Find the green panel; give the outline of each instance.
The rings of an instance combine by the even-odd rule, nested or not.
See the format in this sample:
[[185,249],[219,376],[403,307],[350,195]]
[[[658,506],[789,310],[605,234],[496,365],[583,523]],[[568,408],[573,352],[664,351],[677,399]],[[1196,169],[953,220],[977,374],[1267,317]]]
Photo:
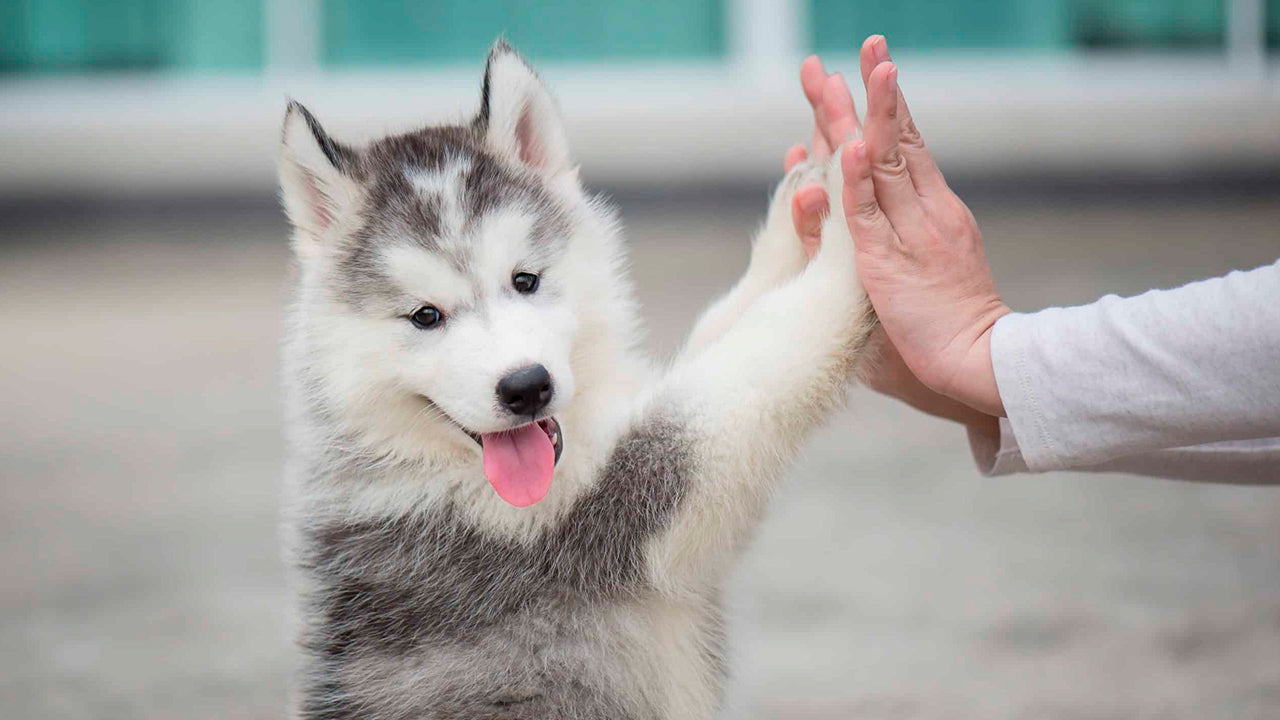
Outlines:
[[1143,48],[1150,47],[1173,48],[1222,47],[1225,43],[1225,0],[1073,0],[1072,5],[1073,33],[1077,44],[1088,47]]
[[90,0],[5,0],[3,14],[15,22],[6,31],[6,67],[12,70],[48,70],[98,68],[117,68],[130,69],[156,67],[160,57],[154,0],[116,0],[109,2]]
[[901,49],[998,48],[1054,48],[1066,46],[1070,38],[1070,14],[1064,0],[812,0],[813,48],[823,52],[846,52],[857,49],[864,38],[875,33],[885,34],[892,48]]
[[402,0],[324,0],[322,8],[324,61],[332,65],[378,65],[462,61],[473,62],[482,57],[495,39],[502,34],[523,52],[539,60],[556,59],[719,57],[723,52],[723,0],[628,0],[607,3],[596,0],[548,0],[538,3],[504,0],[438,0],[427,2],[406,2]]
[[235,69],[256,68],[262,66],[263,22],[262,0],[0,0],[0,43],[0,71],[48,72],[68,71],[186,69]]
[[178,67],[194,69],[254,69],[263,65],[263,15],[262,0],[168,0],[165,4],[168,10],[169,62]]
[[1273,51],[1280,50],[1280,0],[1267,0],[1266,4],[1267,40],[1267,47]]
[[[1224,42],[1225,0],[813,0],[813,46],[820,51],[850,50],[871,33],[885,33],[893,47],[920,49],[971,48],[1011,48],[1050,49],[1068,47],[1163,48],[1221,47]],[[1275,6],[1278,0],[1267,0],[1269,7]]]
[[26,28],[27,22],[25,4],[8,0],[0,0],[0,72],[13,72],[24,67],[30,52],[28,45]]

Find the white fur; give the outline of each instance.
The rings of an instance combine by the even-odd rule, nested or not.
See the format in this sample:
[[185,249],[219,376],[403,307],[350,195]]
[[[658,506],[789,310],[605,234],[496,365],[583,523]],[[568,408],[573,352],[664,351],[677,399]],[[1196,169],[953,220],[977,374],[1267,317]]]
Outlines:
[[[765,227],[757,238],[748,272],[730,294],[716,304],[701,318],[683,354],[656,391],[658,397],[673,397],[699,410],[693,417],[710,440],[700,446],[707,472],[696,486],[697,498],[688,504],[690,510],[652,549],[654,573],[679,587],[691,577],[721,577],[763,513],[778,480],[810,430],[843,402],[845,388],[855,370],[873,319],[856,274],[853,244],[837,202],[824,225],[821,249],[805,268],[803,251],[790,225],[790,199],[803,180],[825,180],[831,197],[840,197],[839,168],[831,165],[828,174],[803,166],[793,171],[776,193]],[[804,268],[798,275],[786,276],[797,267]]]
[[499,52],[492,55],[489,66],[490,106],[488,139],[495,150],[548,176],[555,175],[572,170],[568,141],[554,100],[527,64],[514,53]]
[[[597,481],[620,436],[655,412],[676,413],[696,439],[696,474],[672,524],[646,546],[646,563],[656,596],[617,610],[610,653],[630,659],[627,683],[669,718],[706,719],[715,712],[719,692],[705,671],[696,631],[722,580],[763,513],[784,471],[808,433],[842,403],[846,386],[857,369],[874,319],[855,272],[853,244],[843,219],[839,167],[799,166],[779,186],[741,282],[701,317],[682,353],[661,373],[636,351],[638,322],[615,219],[579,185],[553,101],[529,68],[512,53],[491,60],[491,108],[485,141],[514,167],[538,175],[570,221],[562,252],[553,258],[539,257],[528,239],[537,209],[519,207],[493,213],[466,230],[460,218],[462,162],[412,179],[419,192],[445,197],[442,237],[464,233],[474,253],[466,270],[408,238],[386,242],[380,258],[396,290],[394,308],[354,313],[333,293],[336,239],[348,235],[363,192],[330,165],[294,112],[286,128],[281,177],[301,265],[288,351],[293,445],[313,460],[334,443],[355,440],[375,470],[360,483],[291,478],[290,514],[296,526],[316,517],[359,519],[411,514],[449,500],[490,536],[526,542],[557,522]],[[549,496],[537,506],[516,509],[500,499],[484,480],[478,447],[458,426],[487,433],[511,426],[494,405],[494,386],[504,373],[528,363],[545,364],[557,385],[550,413],[558,418],[567,441]],[[824,183],[833,202],[817,256],[807,263],[790,221],[791,198],[806,179]],[[430,666],[382,668],[375,665],[348,668],[366,679],[369,690],[420,681]],[[545,287],[532,297],[509,293],[510,274],[535,261]],[[402,317],[424,302],[437,306],[448,318],[440,330],[418,330]],[[345,441],[309,422],[303,406],[310,401],[337,413]]]
[[295,248],[300,255],[312,253],[328,238],[342,236],[343,230],[336,221],[356,202],[361,193],[359,186],[333,166],[313,137],[301,112],[291,107],[286,117],[282,140],[282,148],[279,166],[283,203],[295,230]]

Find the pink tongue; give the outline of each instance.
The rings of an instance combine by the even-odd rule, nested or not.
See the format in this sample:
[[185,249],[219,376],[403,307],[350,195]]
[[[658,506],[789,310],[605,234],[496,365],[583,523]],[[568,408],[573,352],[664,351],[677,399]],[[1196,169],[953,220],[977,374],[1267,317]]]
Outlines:
[[487,478],[499,496],[515,507],[525,507],[541,501],[549,490],[555,464],[554,449],[549,437],[541,427],[534,423],[512,431],[482,435],[484,472]]

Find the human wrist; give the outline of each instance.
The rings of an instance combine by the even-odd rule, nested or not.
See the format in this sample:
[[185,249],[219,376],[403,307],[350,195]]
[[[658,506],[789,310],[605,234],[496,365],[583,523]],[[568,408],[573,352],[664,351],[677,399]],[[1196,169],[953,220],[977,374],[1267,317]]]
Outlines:
[[924,413],[959,424],[989,435],[993,428],[998,433],[998,419],[965,403],[931,389],[918,379],[903,364],[887,372],[883,370],[868,378],[868,385],[876,391],[900,401]]
[[994,433],[998,434],[998,428],[999,418],[954,398],[939,395],[939,401],[934,407],[940,407],[940,411],[933,412],[936,416],[944,418],[986,435]]
[[995,418],[1004,417],[1006,413],[996,379],[992,357],[991,342],[995,326],[1000,318],[1010,313],[1010,309],[1001,302],[989,312],[978,325],[980,332],[946,383],[936,389],[939,393],[955,400],[985,415]]

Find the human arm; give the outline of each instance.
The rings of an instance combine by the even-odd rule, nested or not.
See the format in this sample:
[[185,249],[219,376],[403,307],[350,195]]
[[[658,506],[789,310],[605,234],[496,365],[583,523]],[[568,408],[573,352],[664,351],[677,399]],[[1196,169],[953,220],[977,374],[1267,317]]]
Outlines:
[[[947,187],[907,111],[883,38],[871,37],[861,50],[862,72],[869,96],[864,143],[851,142],[843,158],[846,182],[844,208],[859,250],[858,271],[877,310],[899,371],[874,373],[871,385],[920,409],[967,424],[976,447],[1012,446],[1031,471],[1075,467],[1169,475],[1173,457],[1198,460],[1185,466],[1211,467],[1200,479],[1222,479],[1238,466],[1268,461],[1256,441],[1246,451],[1217,444],[1222,440],[1280,436],[1280,347],[1280,271],[1272,267],[1125,300],[1110,297],[1083,308],[1053,309],[1030,315],[1012,315],[996,293],[973,216]],[[814,112],[816,127],[851,109],[825,92]],[[957,411],[956,405],[981,411],[977,417]],[[1008,413],[1010,420],[998,427],[994,417]]]
[[991,337],[993,368],[1008,416],[1008,425],[1030,470],[1039,471],[1088,466],[1165,449],[1280,436],[1280,262],[1264,267],[1127,298],[1109,296],[1088,305],[1009,315],[997,322]]
[[[1097,464],[1073,466],[1072,470],[1090,472],[1117,472],[1153,477],[1211,483],[1255,485],[1280,485],[1280,437],[1247,440],[1226,441],[1159,450],[1114,458]],[[1031,472],[1007,420],[1001,418],[994,434],[969,429],[970,448],[978,468],[984,475],[995,476]]]

